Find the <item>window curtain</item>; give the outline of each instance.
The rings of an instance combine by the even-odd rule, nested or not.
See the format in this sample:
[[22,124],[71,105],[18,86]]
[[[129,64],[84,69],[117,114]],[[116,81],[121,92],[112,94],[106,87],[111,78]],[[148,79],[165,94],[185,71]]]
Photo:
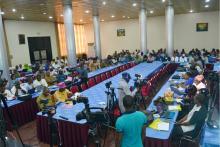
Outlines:
[[[75,41],[76,50],[76,54],[81,54],[86,53],[87,55],[87,51],[85,32],[84,25],[74,25]],[[59,41],[60,55],[63,56],[67,56],[67,47],[66,42],[65,29],[64,24],[60,23],[57,24],[58,36]]]

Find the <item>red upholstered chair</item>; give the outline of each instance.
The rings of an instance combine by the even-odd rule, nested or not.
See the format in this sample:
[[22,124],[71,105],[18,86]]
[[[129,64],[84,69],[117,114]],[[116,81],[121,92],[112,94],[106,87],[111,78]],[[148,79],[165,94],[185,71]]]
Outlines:
[[87,86],[84,82],[83,84],[80,85],[82,86],[80,86],[82,90],[83,91],[89,88]]
[[73,94],[77,92],[79,92],[79,90],[78,86],[74,85],[76,86],[72,86],[70,89]]
[[88,87],[89,88],[95,85],[96,83],[94,79],[95,78],[90,78],[87,83]]
[[96,83],[97,84],[101,82],[102,81],[100,75],[99,75],[95,77]]
[[106,72],[106,75],[107,79],[111,78],[112,77],[110,72]]
[[129,62],[128,64],[127,62],[126,67],[126,69],[129,69],[131,67]]
[[120,68],[117,68],[113,70],[116,72],[114,73],[118,74],[120,72],[119,69]]
[[114,70],[112,70],[111,73],[112,76],[115,76],[116,75],[116,71]]
[[103,81],[107,79],[105,74],[103,74],[105,73],[101,74],[101,80]]

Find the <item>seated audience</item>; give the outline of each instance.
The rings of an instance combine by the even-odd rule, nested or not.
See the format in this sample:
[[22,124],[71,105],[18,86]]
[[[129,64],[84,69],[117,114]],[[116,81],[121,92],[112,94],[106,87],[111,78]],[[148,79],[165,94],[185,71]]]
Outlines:
[[28,92],[28,91],[34,88],[33,82],[33,78],[31,76],[27,78],[27,82],[26,83],[22,83],[21,86],[22,89],[26,91],[27,94]]
[[51,86],[55,84],[56,82],[56,78],[55,77],[51,75],[50,71],[47,71],[45,75],[45,79],[48,84],[48,86]]
[[55,105],[55,101],[54,98],[50,93],[49,89],[47,87],[43,87],[43,93],[38,97],[36,101],[40,110],[41,110],[46,107],[53,106]]
[[27,92],[21,88],[20,84],[21,83],[17,81],[16,83],[15,81],[15,85],[12,87],[11,92],[14,96],[18,97],[23,95],[26,94],[27,94]]
[[58,84],[59,90],[54,93],[54,97],[56,101],[64,102],[69,99],[72,95],[72,94],[67,88],[66,90],[66,86],[64,82]]
[[36,88],[40,86],[43,86],[48,87],[48,85],[45,79],[42,79],[41,75],[37,75],[36,78],[33,83],[34,88]]
[[188,60],[186,56],[184,55],[186,54],[181,54],[180,59],[179,57],[179,62],[182,63],[189,61]]
[[88,80],[88,71],[85,67],[83,62],[81,62],[79,66],[80,67],[75,70],[79,73],[80,80],[81,78],[82,83],[86,83]]
[[197,75],[194,80],[193,86],[194,85],[197,89],[198,92],[200,89],[206,88],[206,85],[204,81],[204,76],[202,75]]
[[64,75],[62,70],[59,70],[57,77],[57,81],[58,83],[63,82],[66,80],[66,75]]
[[207,113],[207,110],[205,106],[204,105],[205,96],[202,94],[198,94],[194,99],[195,104],[194,106],[189,113],[177,122],[174,128],[172,136],[175,138],[178,138],[186,134],[191,136],[196,134],[201,128],[201,127],[205,122],[206,117]]

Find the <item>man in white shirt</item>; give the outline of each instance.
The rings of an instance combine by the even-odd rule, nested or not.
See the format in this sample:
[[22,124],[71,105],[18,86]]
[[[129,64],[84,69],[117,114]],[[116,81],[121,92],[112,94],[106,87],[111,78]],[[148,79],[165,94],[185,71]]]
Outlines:
[[119,96],[118,99],[119,97],[119,106],[121,113],[124,113],[125,112],[125,108],[123,104],[123,98],[127,95],[129,95],[133,97],[136,94],[137,90],[138,89],[134,89],[131,93],[130,88],[129,84],[128,84],[131,78],[130,74],[125,72],[126,73],[122,73],[122,78],[119,82],[118,92]]
[[179,57],[174,54],[174,55],[175,56],[171,57],[171,61],[177,63],[179,62]]
[[34,80],[33,85],[34,88],[36,88],[40,86],[47,87],[48,87],[48,85],[46,81],[46,80],[41,78],[41,75],[37,75],[36,80]]
[[22,89],[26,91],[28,94],[28,91],[34,88],[33,84],[33,80],[32,77],[28,77],[27,82],[28,83],[23,83],[20,85]]
[[179,58],[179,62],[182,63],[187,62],[187,56],[186,58],[185,54],[181,54],[183,55]]

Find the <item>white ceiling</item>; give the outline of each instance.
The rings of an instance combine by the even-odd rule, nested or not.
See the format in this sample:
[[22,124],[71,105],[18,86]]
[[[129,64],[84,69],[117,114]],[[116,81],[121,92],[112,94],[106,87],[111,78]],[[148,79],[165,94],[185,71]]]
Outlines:
[[[161,16],[165,14],[165,8],[169,0],[165,0],[163,3],[162,0],[72,0],[73,7],[74,23],[80,24],[81,23],[90,23],[92,20],[92,15],[95,13],[99,13],[100,17],[100,20],[109,21],[125,19],[131,19],[138,18],[139,11],[141,7],[145,7],[149,16]],[[63,11],[62,0],[0,0],[0,6],[2,10],[5,14],[3,15],[3,19],[22,20],[21,16],[25,17],[23,20],[40,21],[46,21],[63,22],[63,18],[62,15]],[[219,0],[211,0],[207,3],[206,0],[171,0],[174,6],[175,14],[189,13],[190,10],[193,10],[194,13],[200,12],[215,11],[219,11]],[[12,8],[16,8],[16,12],[12,12]],[[209,7],[205,9],[205,5],[209,5]],[[53,18],[49,20],[49,16],[52,16]],[[133,3],[137,4],[134,8]],[[114,14],[114,18],[110,17]],[[89,10],[89,13],[84,12]],[[151,10],[154,13],[150,13]],[[106,3],[105,5],[102,3]]]

